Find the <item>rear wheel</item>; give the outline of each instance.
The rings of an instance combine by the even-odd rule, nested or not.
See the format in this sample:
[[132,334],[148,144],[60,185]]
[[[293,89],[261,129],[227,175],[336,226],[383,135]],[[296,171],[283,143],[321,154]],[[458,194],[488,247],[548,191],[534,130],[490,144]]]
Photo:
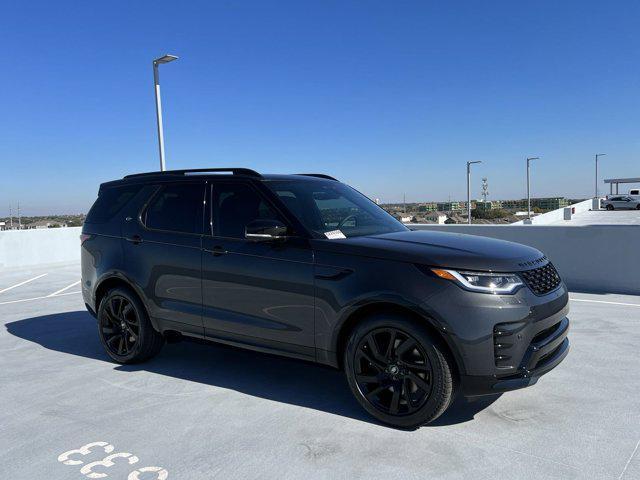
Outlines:
[[119,287],[107,292],[100,303],[98,311],[98,328],[101,341],[105,349],[111,358],[119,363],[127,364],[141,362],[155,356],[160,350],[164,342],[162,335],[155,330],[149,321],[148,316],[144,307],[136,295],[127,288]]
[[344,361],[347,378],[352,392],[358,401],[369,413],[382,422],[401,428],[413,428],[434,420],[446,410],[453,398],[453,385],[452,368],[442,348],[418,323],[410,319],[394,315],[376,315],[364,321],[355,328],[347,344]]
[[610,204],[606,206],[606,210],[610,210],[608,211],[614,210],[614,206]]

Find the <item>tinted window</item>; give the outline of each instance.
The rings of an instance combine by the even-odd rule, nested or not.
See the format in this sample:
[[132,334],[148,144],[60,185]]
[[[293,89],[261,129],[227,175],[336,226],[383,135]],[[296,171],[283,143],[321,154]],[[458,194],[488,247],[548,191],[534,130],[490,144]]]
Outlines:
[[189,233],[199,233],[201,230],[203,215],[204,185],[199,183],[197,184],[176,184],[164,186],[153,198],[146,211],[145,224],[148,228],[162,230]]
[[106,222],[112,219],[137,193],[141,189],[142,185],[130,185],[126,186],[104,188],[100,190],[98,198],[90,210],[85,220],[86,223],[101,223]]
[[404,226],[366,197],[350,187],[339,182],[320,180],[294,180],[265,182],[280,198],[287,207],[311,232],[324,237],[326,232],[332,232],[338,230],[346,237],[387,233],[408,230]]
[[240,183],[213,184],[213,233],[218,236],[234,238],[245,238],[245,228],[248,223],[260,219],[272,219],[282,221],[278,214],[271,208],[257,191],[248,184]]

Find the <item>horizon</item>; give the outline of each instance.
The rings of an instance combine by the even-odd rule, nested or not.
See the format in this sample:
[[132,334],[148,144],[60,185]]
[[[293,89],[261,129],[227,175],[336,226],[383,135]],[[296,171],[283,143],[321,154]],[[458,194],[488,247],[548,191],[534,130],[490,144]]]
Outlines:
[[485,4],[454,2],[446,4],[361,2],[246,2],[240,4],[196,2],[178,7],[169,2],[106,5],[38,2],[6,6],[3,21],[6,69],[0,80],[5,115],[0,118],[0,164],[4,172],[0,194],[0,215],[19,202],[24,217],[86,212],[95,200],[99,184],[132,173],[158,169],[158,158],[151,60],[169,52],[180,59],[160,69],[168,169],[237,165],[275,173],[306,171],[328,173],[384,204],[424,202],[466,197],[466,161],[483,160],[472,168],[472,197],[479,197],[482,176],[489,178],[490,200],[526,197],[525,157],[540,156],[532,165],[532,197],[588,198],[594,195],[594,154],[607,153],[599,162],[599,192],[607,194],[603,178],[640,176],[638,128],[640,121],[640,67],[635,60],[640,44],[636,31],[640,4],[628,1],[618,3],[542,1],[532,5],[500,1]]

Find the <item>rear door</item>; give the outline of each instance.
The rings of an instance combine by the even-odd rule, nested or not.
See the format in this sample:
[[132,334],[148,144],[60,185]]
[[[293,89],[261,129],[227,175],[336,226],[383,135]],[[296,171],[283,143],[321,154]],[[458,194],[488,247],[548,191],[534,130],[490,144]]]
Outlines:
[[315,358],[313,254],[307,238],[297,237],[290,227],[290,238],[284,241],[258,242],[245,239],[245,226],[251,221],[261,219],[276,219],[288,224],[275,205],[248,181],[223,180],[211,182],[211,230],[203,237],[203,319],[206,336],[311,359]]
[[143,291],[150,315],[162,329],[174,329],[190,335],[201,337],[203,333],[202,324],[202,280],[201,273],[203,218],[205,195],[205,181],[183,181],[156,185],[155,190],[139,212],[137,218],[127,217],[123,229],[126,269],[127,273]]

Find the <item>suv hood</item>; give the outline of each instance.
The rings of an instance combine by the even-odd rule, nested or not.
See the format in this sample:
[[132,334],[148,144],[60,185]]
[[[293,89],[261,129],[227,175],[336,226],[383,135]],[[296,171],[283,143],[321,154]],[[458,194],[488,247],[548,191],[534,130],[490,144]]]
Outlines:
[[380,235],[356,237],[338,240],[320,240],[316,246],[321,250],[407,262],[432,266],[483,271],[514,272],[526,270],[539,266],[544,255],[537,249],[517,243],[473,235],[433,231],[404,231]]

